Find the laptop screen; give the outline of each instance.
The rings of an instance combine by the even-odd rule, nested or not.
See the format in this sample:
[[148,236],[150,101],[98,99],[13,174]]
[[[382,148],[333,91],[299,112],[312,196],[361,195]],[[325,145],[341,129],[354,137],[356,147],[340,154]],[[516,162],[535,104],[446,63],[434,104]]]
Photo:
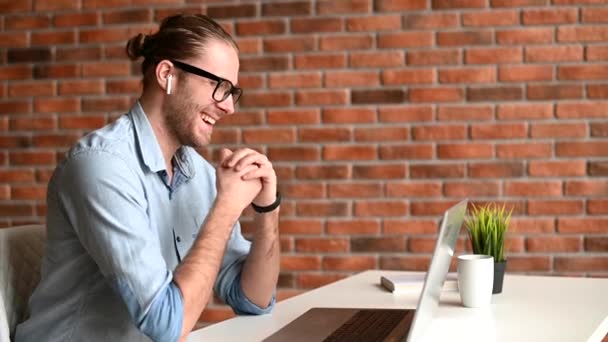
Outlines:
[[450,264],[466,211],[468,200],[463,200],[445,212],[441,224],[430,267],[426,275],[424,286],[420,296],[415,315],[414,320],[408,335],[407,341],[412,342],[419,340],[430,323],[438,307],[442,287],[449,269]]

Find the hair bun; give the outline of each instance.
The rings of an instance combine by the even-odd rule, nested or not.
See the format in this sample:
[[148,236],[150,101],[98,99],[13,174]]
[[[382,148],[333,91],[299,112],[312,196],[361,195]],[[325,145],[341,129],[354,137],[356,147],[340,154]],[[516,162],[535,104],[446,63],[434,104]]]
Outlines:
[[129,40],[126,47],[126,51],[128,56],[131,60],[135,60],[140,57],[144,56],[144,46],[147,35],[140,33],[138,35],[130,39]]

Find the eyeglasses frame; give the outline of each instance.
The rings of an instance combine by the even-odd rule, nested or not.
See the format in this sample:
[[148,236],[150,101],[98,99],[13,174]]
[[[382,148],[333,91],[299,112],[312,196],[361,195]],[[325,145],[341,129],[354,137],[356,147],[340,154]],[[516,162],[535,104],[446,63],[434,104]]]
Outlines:
[[[231,94],[233,97],[233,103],[236,104],[242,95],[243,89],[234,85],[232,82],[207,71],[186,63],[176,60],[168,60],[172,63],[178,68],[186,72],[215,81],[217,84],[212,94],[212,98],[217,102],[222,102],[228,98]],[[231,86],[230,91],[225,94],[221,100],[217,100],[215,95],[219,87],[222,82],[226,82]],[[235,97],[234,90],[237,90],[238,96],[239,97]]]

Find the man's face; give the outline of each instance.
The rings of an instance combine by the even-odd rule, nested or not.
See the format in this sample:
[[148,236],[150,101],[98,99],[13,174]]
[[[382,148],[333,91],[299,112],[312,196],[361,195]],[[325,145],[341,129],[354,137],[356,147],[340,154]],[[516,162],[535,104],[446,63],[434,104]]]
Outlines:
[[[170,134],[174,136],[180,144],[197,148],[209,144],[214,124],[225,116],[234,113],[234,107],[232,95],[220,103],[214,100],[212,95],[218,82],[175,68],[175,72],[180,72],[172,94],[166,97],[163,110],[166,116],[166,120]],[[201,57],[181,61],[230,81],[236,85],[238,80],[239,61],[237,51],[227,43],[219,41],[211,41]],[[221,89],[216,96],[221,98]]]

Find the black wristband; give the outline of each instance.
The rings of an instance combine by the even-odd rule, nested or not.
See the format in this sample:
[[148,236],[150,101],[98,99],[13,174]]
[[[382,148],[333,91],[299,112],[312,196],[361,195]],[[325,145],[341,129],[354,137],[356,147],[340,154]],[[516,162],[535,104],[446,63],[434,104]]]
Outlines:
[[280,205],[281,201],[281,196],[279,192],[277,192],[275,201],[271,204],[263,207],[255,205],[254,203],[251,203],[251,205],[255,211],[259,213],[263,213],[270,212],[274,210]]

